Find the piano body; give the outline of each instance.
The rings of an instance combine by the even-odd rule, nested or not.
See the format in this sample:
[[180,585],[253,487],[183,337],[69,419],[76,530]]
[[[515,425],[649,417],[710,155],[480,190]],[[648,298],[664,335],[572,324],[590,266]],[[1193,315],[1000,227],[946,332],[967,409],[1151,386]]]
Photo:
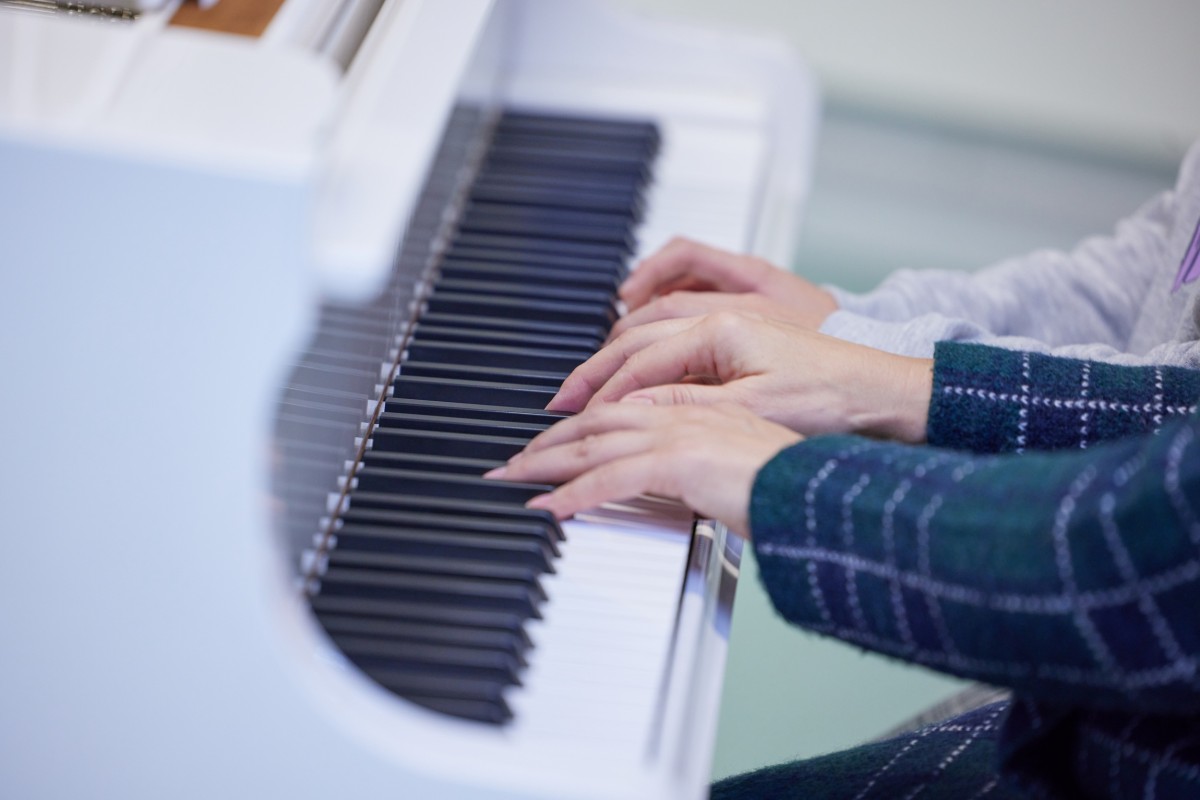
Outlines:
[[503,689],[508,719],[482,723],[401,698],[355,664],[362,631],[396,620],[352,615],[348,647],[313,611],[361,450],[370,449],[370,423],[438,272],[470,179],[502,110],[652,122],[661,140],[637,235],[640,253],[682,233],[786,262],[805,189],[817,104],[807,75],[786,53],[757,41],[649,24],[599,5],[548,0],[390,0],[374,3],[287,0],[259,37],[172,25],[173,4],[128,21],[0,6],[0,238],[5,265],[1,293],[5,542],[0,579],[0,792],[9,797],[699,797],[706,792],[739,544],[722,529],[650,500],[612,506],[568,523],[537,616],[522,627],[530,642],[517,684]]

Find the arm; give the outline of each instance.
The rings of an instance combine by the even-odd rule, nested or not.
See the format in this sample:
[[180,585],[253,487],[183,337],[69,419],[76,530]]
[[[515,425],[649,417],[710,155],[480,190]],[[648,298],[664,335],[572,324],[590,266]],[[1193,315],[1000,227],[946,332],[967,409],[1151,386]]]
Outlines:
[[1041,341],[1051,347],[1092,342],[1123,351],[1156,269],[1166,261],[1165,249],[1176,204],[1174,193],[1165,193],[1119,224],[1111,236],[1088,238],[1071,252],[1041,251],[1005,261],[975,273],[941,270],[903,270],[892,275],[875,291],[859,296],[834,290],[840,311],[826,318],[821,331],[869,344],[870,326],[863,319],[902,324],[929,315],[922,328],[929,328],[939,320],[945,325],[968,319],[972,329],[952,337],[928,329],[929,342],[947,338],[969,338],[1017,336]]
[[1169,367],[1132,367],[1052,357],[985,346],[943,342],[936,344],[932,394],[926,435],[930,444],[985,453],[1089,447],[1096,442],[1156,431],[1168,420],[1193,413],[1200,395],[1200,371]]
[[1200,657],[1200,448],[1200,416],[1194,415],[1165,424],[1159,435],[1129,438],[1084,450],[981,458],[959,453],[835,436],[806,441],[782,451],[757,474],[750,510],[752,536],[764,582],[777,609],[790,621],[871,649],[965,677],[1007,686],[1059,705],[1121,708],[1177,714],[1200,712],[1200,689],[1194,677]]

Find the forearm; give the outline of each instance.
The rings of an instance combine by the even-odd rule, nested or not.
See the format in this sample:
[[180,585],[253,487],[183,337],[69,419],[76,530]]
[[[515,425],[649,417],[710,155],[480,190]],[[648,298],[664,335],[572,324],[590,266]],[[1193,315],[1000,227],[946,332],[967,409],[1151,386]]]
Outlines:
[[1200,371],[1164,366],[1125,366],[1063,358],[977,345],[942,342],[937,345],[926,437],[931,445],[983,453],[1083,448],[1101,441],[1157,431],[1166,421],[1193,413],[1200,395]]
[[[1173,211],[1174,195],[1166,193],[1120,224],[1111,236],[1087,239],[1071,252],[1038,251],[1022,257],[1010,259],[974,273],[942,270],[903,270],[893,274],[877,289],[861,296],[834,290],[841,310],[884,322],[904,322],[928,314],[971,321],[982,332],[996,336],[1023,336],[1046,342],[1050,347],[1079,343],[1103,343],[1120,350],[1127,346],[1133,323],[1157,266],[1163,263],[1166,225]],[[836,330],[822,328],[837,336]]]
[[759,471],[751,499],[751,529],[762,576],[777,610],[793,622],[861,646],[961,676],[1004,685],[1066,704],[1200,712],[1200,693],[1188,677],[1200,657],[1200,640],[1190,634],[1200,626],[1200,444],[1200,421],[1194,416],[1165,425],[1161,436],[1122,440],[1090,450],[982,459],[948,451],[873,442],[853,437],[822,437],[786,449]]

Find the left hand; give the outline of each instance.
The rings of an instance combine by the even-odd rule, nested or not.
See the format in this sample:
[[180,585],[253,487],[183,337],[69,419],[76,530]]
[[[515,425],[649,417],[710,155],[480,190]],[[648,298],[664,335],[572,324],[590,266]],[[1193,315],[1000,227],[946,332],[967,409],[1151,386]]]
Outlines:
[[798,434],[736,406],[668,407],[626,402],[601,406],[563,420],[533,439],[525,450],[506,465],[486,475],[507,480],[563,483],[558,489],[530,500],[529,506],[547,509],[561,519],[605,502],[650,494],[679,500],[700,515],[722,521],[734,532],[748,537],[750,495],[758,470],[780,450],[803,439]]

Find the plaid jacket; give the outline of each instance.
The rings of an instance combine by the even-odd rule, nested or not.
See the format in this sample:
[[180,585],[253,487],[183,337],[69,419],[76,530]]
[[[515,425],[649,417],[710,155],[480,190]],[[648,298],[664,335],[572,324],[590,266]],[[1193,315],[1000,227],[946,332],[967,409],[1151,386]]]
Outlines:
[[[1200,798],[1200,412],[1200,373],[1176,368],[1114,366],[946,342],[938,346],[927,447],[912,447],[848,436],[817,437],[786,449],[759,472],[751,500],[752,535],[763,581],[779,613],[799,625],[881,653],[1014,690],[1014,700],[955,732],[955,744],[926,755],[908,777],[921,797],[1019,796]],[[859,784],[821,780],[806,789],[762,796],[903,797],[897,784],[882,793],[878,766],[864,762]],[[888,780],[900,779],[924,747],[920,736],[883,759]],[[956,761],[981,773],[940,791],[935,778],[955,773]]]

